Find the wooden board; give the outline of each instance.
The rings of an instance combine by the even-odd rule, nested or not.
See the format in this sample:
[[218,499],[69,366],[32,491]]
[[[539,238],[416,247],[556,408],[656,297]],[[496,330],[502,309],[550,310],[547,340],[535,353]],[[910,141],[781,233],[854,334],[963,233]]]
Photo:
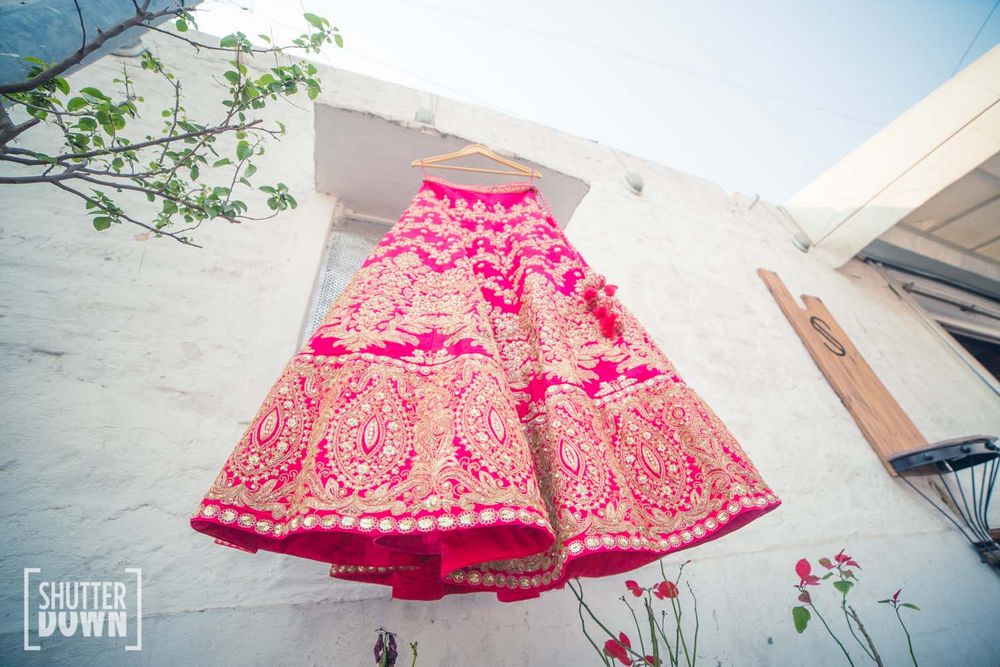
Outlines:
[[891,475],[897,476],[889,461],[892,456],[929,444],[885,387],[819,298],[805,295],[801,297],[806,308],[801,308],[776,273],[758,268],[758,273],[821,371],[853,417],[860,429]]

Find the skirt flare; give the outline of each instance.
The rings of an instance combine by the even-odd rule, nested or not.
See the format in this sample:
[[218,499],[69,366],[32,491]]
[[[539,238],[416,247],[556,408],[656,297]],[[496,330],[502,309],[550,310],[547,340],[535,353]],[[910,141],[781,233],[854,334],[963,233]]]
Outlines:
[[331,563],[332,577],[391,586],[394,598],[429,600],[456,593],[489,590],[505,601],[521,600],[564,585],[568,578],[618,575],[672,552],[714,539],[776,508],[780,504],[721,420],[684,381],[638,322],[615,296],[616,288],[591,269],[566,238],[533,185],[463,186],[427,177],[396,225],[386,234],[302,349],[289,361],[190,521],[193,528],[227,545],[253,552],[262,549]]

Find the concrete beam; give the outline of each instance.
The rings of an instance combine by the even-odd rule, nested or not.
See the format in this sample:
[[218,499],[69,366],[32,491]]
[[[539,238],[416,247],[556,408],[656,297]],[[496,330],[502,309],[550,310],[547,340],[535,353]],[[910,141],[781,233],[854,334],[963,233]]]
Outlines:
[[828,170],[786,202],[785,207],[809,237],[816,251],[834,267],[840,267],[916,208],[1000,151],[1000,46],[997,46],[942,85]]

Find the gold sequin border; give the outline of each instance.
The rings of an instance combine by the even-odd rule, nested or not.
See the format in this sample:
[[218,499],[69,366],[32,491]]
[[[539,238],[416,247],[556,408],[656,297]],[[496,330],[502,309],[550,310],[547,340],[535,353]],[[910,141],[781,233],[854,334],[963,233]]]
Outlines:
[[555,538],[547,518],[530,508],[499,507],[465,511],[457,515],[453,514],[410,516],[399,519],[387,516],[349,516],[331,512],[320,516],[316,514],[294,517],[287,521],[272,520],[258,516],[239,507],[205,501],[201,503],[192,516],[196,519],[205,519],[224,525],[235,525],[247,532],[252,531],[259,535],[281,539],[291,534],[317,529],[336,530],[366,533],[374,532],[399,534],[480,527],[502,524],[520,525],[525,527],[542,528]]
[[575,557],[604,550],[631,551],[650,551],[663,556],[679,549],[694,545],[725,526],[740,514],[750,510],[760,511],[778,506],[781,500],[768,491],[761,495],[748,495],[731,501],[722,509],[705,518],[673,532],[657,541],[644,536],[610,535],[592,535],[567,541],[556,555],[557,562],[549,571],[529,575],[523,574],[513,574],[476,568],[466,568],[446,574],[444,579],[450,583],[482,589],[533,589],[559,585],[566,564]]
[[[509,573],[472,567],[462,569],[446,574],[444,580],[449,583],[482,590],[515,589],[527,590],[559,586],[566,564],[571,560],[584,554],[610,550],[625,551],[649,551],[664,556],[683,547],[687,547],[703,540],[746,511],[772,509],[780,504],[780,500],[769,491],[762,495],[749,495],[730,501],[724,508],[701,520],[657,540],[642,536],[613,535],[589,536],[567,541],[555,555],[556,563],[546,572],[530,574]],[[418,570],[420,566],[373,566],[341,564],[331,565],[330,576],[377,574]]]

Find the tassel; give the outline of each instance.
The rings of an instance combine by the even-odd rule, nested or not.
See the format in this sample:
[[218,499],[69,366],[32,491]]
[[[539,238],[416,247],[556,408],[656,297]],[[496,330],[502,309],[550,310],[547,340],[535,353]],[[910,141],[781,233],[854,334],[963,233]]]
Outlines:
[[616,332],[617,315],[614,313],[608,313],[603,317],[601,318],[600,323],[602,333],[605,337],[609,338],[613,337]]
[[610,284],[606,284],[604,287],[604,291],[607,296],[613,296],[616,292],[618,288],[616,285]]
[[597,306],[593,311],[594,315],[599,318],[604,318],[608,313],[606,306]]
[[598,294],[596,289],[592,287],[583,290],[583,298],[589,301],[596,299]]

